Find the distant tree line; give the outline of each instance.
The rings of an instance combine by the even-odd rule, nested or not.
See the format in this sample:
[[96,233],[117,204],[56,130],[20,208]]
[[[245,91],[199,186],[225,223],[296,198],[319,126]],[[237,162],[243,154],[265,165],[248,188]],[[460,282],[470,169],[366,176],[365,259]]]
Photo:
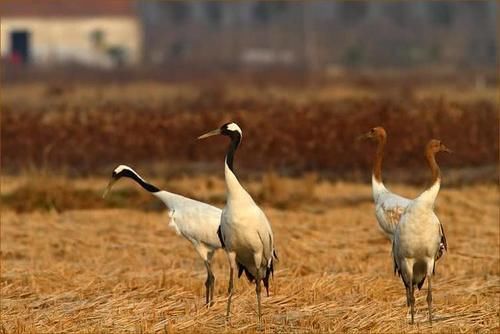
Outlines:
[[246,1],[242,2],[212,1],[191,2],[177,1],[139,1],[138,6],[144,30],[144,63],[160,64],[179,63],[242,66],[282,63],[287,66],[294,66],[306,68],[327,68],[331,66],[410,66],[426,64],[470,65],[489,66],[496,63],[496,1],[469,1],[459,2],[439,1],[417,2],[319,1],[310,2],[278,1]]

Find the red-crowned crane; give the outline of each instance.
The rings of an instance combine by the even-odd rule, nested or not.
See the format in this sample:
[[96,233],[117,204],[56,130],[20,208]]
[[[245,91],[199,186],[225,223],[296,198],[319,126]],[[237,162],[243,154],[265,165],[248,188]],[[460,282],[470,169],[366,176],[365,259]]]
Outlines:
[[160,189],[144,180],[140,175],[131,168],[124,165],[120,165],[113,170],[111,179],[103,195],[104,198],[112,187],[114,183],[124,176],[135,181],[143,188],[155,196],[163,202],[168,209],[170,219],[169,226],[175,230],[178,235],[181,235],[191,243],[199,255],[203,259],[207,272],[207,278],[205,283],[206,289],[206,301],[207,305],[213,305],[213,300],[215,277],[212,272],[211,265],[212,259],[215,251],[222,247],[219,239],[217,235],[217,231],[219,227],[221,215],[221,210],[211,205]]
[[199,139],[205,138],[216,135],[223,135],[230,138],[230,144],[225,159],[224,167],[227,195],[226,204],[222,211],[220,226],[218,232],[219,237],[227,254],[230,265],[229,292],[226,315],[229,320],[231,305],[231,299],[233,294],[235,270],[238,269],[238,278],[244,272],[249,280],[255,282],[256,289],[258,316],[259,322],[261,321],[261,280],[269,295],[269,279],[273,272],[273,262],[276,257],[273,234],[270,224],[264,213],[256,204],[252,198],[239,182],[234,171],[233,164],[235,153],[242,139],[242,131],[236,123],[227,123],[217,129],[200,136]]

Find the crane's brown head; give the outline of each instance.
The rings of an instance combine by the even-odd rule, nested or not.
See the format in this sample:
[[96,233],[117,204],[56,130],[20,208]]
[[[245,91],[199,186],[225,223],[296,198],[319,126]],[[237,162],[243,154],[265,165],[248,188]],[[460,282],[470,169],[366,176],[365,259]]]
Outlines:
[[440,140],[436,139],[431,139],[428,143],[426,147],[426,152],[429,153],[435,154],[439,152],[443,152],[452,153],[452,151],[443,144]]
[[387,136],[386,132],[384,128],[380,126],[378,126],[371,129],[366,133],[358,137],[359,140],[364,140],[369,139],[373,141],[376,141],[385,140]]

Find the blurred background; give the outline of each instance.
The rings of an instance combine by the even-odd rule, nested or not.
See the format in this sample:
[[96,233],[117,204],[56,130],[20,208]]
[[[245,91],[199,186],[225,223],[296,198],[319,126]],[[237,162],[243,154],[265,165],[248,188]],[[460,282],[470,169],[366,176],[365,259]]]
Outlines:
[[52,1],[19,0],[2,2],[2,55],[9,64],[22,64],[40,66],[77,65],[110,69],[120,67],[180,66],[187,65],[191,68],[224,68],[239,69],[269,66],[335,73],[345,67],[415,67],[421,65],[440,65],[449,69],[494,66],[496,59],[496,1],[424,1],[395,3],[352,1],[337,2],[333,1],[290,2],[284,1],[242,1],[235,3],[220,1]]
[[226,145],[224,138],[197,143],[196,136],[229,120],[238,121],[246,134],[236,164],[250,176],[267,170],[290,176],[313,172],[330,179],[369,181],[373,144],[355,142],[355,137],[377,125],[384,125],[390,135],[384,169],[393,171],[395,179],[420,183],[426,176],[423,148],[428,139],[437,136],[457,153],[443,159],[443,167],[460,171],[453,183],[496,178],[499,147],[498,133],[497,6],[496,1],[424,1],[408,2],[322,1],[239,1],[235,3],[223,1],[61,1],[7,0],[1,2],[2,170],[9,175],[40,169],[73,175],[107,175],[117,163],[127,163],[153,176],[220,172]]

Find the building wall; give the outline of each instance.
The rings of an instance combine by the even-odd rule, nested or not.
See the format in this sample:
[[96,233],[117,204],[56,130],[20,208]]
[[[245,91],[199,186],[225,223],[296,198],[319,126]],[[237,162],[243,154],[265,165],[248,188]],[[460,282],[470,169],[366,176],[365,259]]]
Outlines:
[[2,17],[0,24],[0,51],[2,57],[9,57],[11,50],[11,31],[24,30],[30,32],[30,63],[41,65],[59,64],[71,62],[104,67],[111,67],[116,64],[121,52],[119,48],[123,51],[123,65],[130,65],[137,64],[141,59],[142,35],[140,23],[134,17],[114,17],[51,18]]

